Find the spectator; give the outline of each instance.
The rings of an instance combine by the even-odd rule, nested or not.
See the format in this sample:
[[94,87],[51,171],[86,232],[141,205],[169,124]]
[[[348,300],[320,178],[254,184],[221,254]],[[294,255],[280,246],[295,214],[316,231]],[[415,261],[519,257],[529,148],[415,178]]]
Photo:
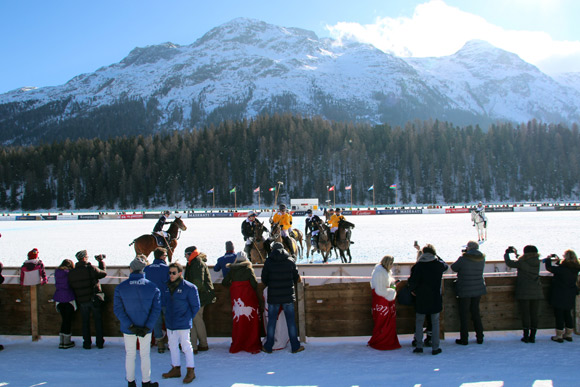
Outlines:
[[21,268],[20,275],[20,285],[28,286],[32,286],[40,284],[45,285],[48,281],[43,263],[38,257],[39,253],[38,249],[35,248],[28,253],[28,258],[23,264]]
[[380,350],[391,350],[401,348],[397,335],[396,328],[395,279],[392,274],[392,269],[394,262],[394,257],[387,255],[382,258],[380,263],[376,265],[373,271],[370,284],[372,289],[372,312],[374,324],[373,333],[368,343],[370,347]]
[[74,267],[72,260],[68,259],[64,259],[60,265],[55,271],[55,286],[56,290],[53,297],[57,310],[61,316],[60,340],[59,349],[67,349],[75,346],[75,342],[71,341],[72,331],[72,320],[77,307],[75,299],[75,295],[68,282],[69,273]]
[[443,351],[439,346],[440,342],[439,335],[439,319],[442,308],[442,295],[441,291],[443,274],[449,267],[443,260],[436,255],[435,246],[428,244],[423,247],[421,255],[416,264],[412,267],[408,285],[412,293],[415,297],[415,308],[416,312],[415,329],[415,334],[416,348],[412,351],[415,353],[423,353],[423,326],[426,314],[431,316],[432,332],[432,354],[437,355]]
[[[560,258],[556,254],[552,254],[544,260],[546,269],[555,275],[552,280],[550,303],[553,306],[556,323],[556,336],[552,336],[551,340],[561,343],[568,341],[573,341],[572,335],[574,330],[574,321],[572,315],[572,311],[575,306],[576,298],[578,291],[577,283],[580,270],[580,264],[576,254],[573,250],[566,250],[563,255],[564,260],[560,262]],[[556,260],[556,265],[552,266],[552,258]]]
[[104,345],[102,318],[102,305],[104,300],[99,299],[98,294],[103,294],[101,288],[99,281],[107,275],[104,260],[104,255],[94,256],[98,263],[98,268],[91,265],[88,261],[88,254],[86,250],[82,250],[76,253],[77,262],[74,269],[69,272],[69,283],[74,292],[81,311],[82,320],[83,344],[83,349],[91,349],[92,344],[91,340],[90,317],[92,312],[96,333],[96,342],[97,348],[102,349]]
[[191,339],[195,354],[199,351],[208,351],[209,349],[207,338],[207,332],[203,318],[203,314],[205,306],[210,304],[215,303],[216,299],[214,289],[209,270],[206,264],[207,257],[205,253],[200,253],[194,245],[185,249],[185,256],[188,261],[184,275],[184,279],[194,284],[197,288],[200,301],[200,310],[196,314],[193,320],[193,325],[191,328]]
[[213,269],[216,272],[222,271],[223,278],[225,278],[228,273],[229,269],[228,265],[233,263],[236,259],[236,254],[234,250],[234,246],[231,241],[227,241],[225,245],[226,254],[218,259]]
[[[1,261],[0,263],[0,283],[1,285],[4,281],[4,276],[2,275],[3,265]],[[4,348],[4,346],[2,345],[0,345],[0,350],[1,352]]]
[[463,345],[468,345],[468,313],[470,311],[476,335],[476,343],[483,344],[484,339],[483,326],[479,307],[481,296],[487,294],[483,273],[485,265],[485,255],[479,249],[479,244],[473,241],[469,241],[464,251],[457,261],[451,265],[451,269],[457,273],[456,292],[459,302],[460,328],[460,338],[456,340],[456,344]]
[[114,294],[114,312],[120,322],[120,327],[124,339],[126,355],[125,361],[126,377],[129,387],[136,387],[135,370],[137,342],[139,342],[142,382],[142,387],[158,387],[158,382],[151,382],[151,367],[150,352],[151,332],[159,316],[161,310],[160,301],[160,292],[155,284],[145,278],[144,269],[147,265],[146,256],[138,255],[130,264],[130,277],[116,286]]
[[[432,327],[431,314],[425,314],[425,328],[424,332],[425,334],[425,338],[423,342],[423,347],[432,347]],[[416,248],[417,252],[416,260],[418,261],[421,257],[423,253],[417,241],[414,241],[414,247]],[[414,337],[412,341],[412,346],[416,348],[416,340]]]
[[283,243],[277,242],[272,245],[272,250],[263,266],[261,276],[261,280],[268,288],[268,297],[267,301],[269,310],[267,332],[267,339],[262,350],[271,354],[274,341],[278,312],[281,306],[285,315],[291,346],[292,353],[300,352],[304,350],[297,337],[297,330],[295,322],[294,304],[295,298],[294,286],[300,279],[295,262],[284,248]]
[[[169,268],[166,262],[167,256],[167,250],[164,248],[157,248],[154,252],[154,259],[153,263],[145,267],[144,272],[147,279],[154,283],[162,293],[169,279]],[[163,318],[165,314],[164,308],[162,308],[154,327],[153,334],[155,338],[158,350],[158,353],[164,353],[166,349],[167,337],[164,333],[163,328]]]
[[172,367],[170,371],[162,375],[163,378],[176,378],[181,377],[181,363],[179,349],[179,345],[184,353],[186,361],[187,373],[182,383],[190,383],[195,379],[194,364],[194,354],[190,340],[190,330],[193,324],[193,319],[200,309],[200,302],[197,287],[188,281],[183,279],[183,267],[178,263],[174,262],[169,265],[170,280],[162,295],[162,304],[166,309],[166,323]]
[[507,266],[513,268],[517,268],[517,276],[515,292],[515,298],[517,299],[522,321],[523,335],[521,340],[525,343],[535,343],[535,337],[538,326],[540,300],[544,298],[542,286],[540,279],[540,263],[538,251],[535,246],[528,245],[524,247],[524,254],[519,257],[516,261],[511,260],[510,253],[514,253],[517,257],[517,250],[511,246],[506,249],[504,256],[504,260]]
[[222,282],[222,285],[230,288],[230,295],[232,306],[233,321],[232,336],[232,342],[229,351],[231,353],[236,353],[242,351],[253,353],[259,353],[261,349],[259,313],[260,305],[257,290],[257,280],[251,263],[247,258],[245,252],[239,252],[236,256],[235,262],[226,266],[230,269]]

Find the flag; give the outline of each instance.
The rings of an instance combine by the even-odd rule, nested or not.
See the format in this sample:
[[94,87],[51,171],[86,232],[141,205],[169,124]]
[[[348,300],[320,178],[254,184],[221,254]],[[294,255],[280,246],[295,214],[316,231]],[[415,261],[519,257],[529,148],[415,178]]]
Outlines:
[[329,193],[331,191],[333,191],[335,190],[335,186],[334,185],[328,189]]
[[236,187],[232,188],[229,192],[231,195],[231,193],[235,193],[236,191]]
[[207,193],[213,193],[214,192],[214,188],[213,188],[209,190],[208,189]]
[[345,190],[350,190],[353,188],[351,187],[353,186],[349,185],[345,187]]
[[255,193],[260,191],[260,187],[257,187],[256,190],[255,188],[253,192]]
[[270,190],[268,191],[272,192],[276,190],[276,189],[277,188],[273,187],[268,189]]
[[391,189],[397,189],[397,185],[396,184],[392,184],[388,187]]
[[373,185],[369,187],[368,190],[369,191],[375,190],[374,189],[374,185]]

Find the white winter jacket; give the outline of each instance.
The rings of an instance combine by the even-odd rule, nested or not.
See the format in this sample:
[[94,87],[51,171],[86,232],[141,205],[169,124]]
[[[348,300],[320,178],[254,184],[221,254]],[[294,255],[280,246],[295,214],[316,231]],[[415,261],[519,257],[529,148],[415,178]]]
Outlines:
[[396,290],[390,287],[395,284],[395,280],[391,272],[386,270],[381,264],[377,264],[373,270],[370,284],[372,289],[374,289],[377,295],[381,296],[390,301],[394,300],[396,296]]

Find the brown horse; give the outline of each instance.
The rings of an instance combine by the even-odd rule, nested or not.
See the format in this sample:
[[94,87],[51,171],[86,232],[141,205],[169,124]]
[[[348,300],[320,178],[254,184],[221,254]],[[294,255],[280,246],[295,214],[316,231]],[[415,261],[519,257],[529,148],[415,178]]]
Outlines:
[[290,235],[296,242],[300,247],[298,253],[299,254],[298,259],[302,259],[303,257],[303,253],[304,247],[303,243],[304,235],[299,229],[292,229],[292,233],[290,233]]
[[[158,247],[156,239],[152,234],[145,234],[133,240],[129,245],[130,246],[134,244],[135,254],[143,254],[147,256]],[[170,236],[169,243],[169,247],[167,250],[169,262],[171,262],[173,254],[177,245],[177,241],[179,238],[179,231],[181,230],[185,231],[187,229],[180,217],[176,217],[174,221],[170,225],[167,231]]]
[[[335,233],[335,247],[338,248],[342,262],[342,263],[351,263],[352,259],[350,252],[350,244],[351,228],[354,228],[354,224],[343,219],[340,220],[338,228]],[[347,253],[349,258],[348,262],[345,255],[345,251]]]
[[263,264],[267,256],[267,253],[264,246],[265,240],[262,234],[265,228],[263,223],[256,220],[256,225],[254,228],[254,240],[252,243],[252,248],[250,252],[250,260],[253,264],[257,263],[258,264]]
[[328,260],[332,253],[333,246],[330,237],[330,228],[325,223],[321,223],[318,225],[319,229],[318,247],[323,258],[323,263],[328,263]]
[[271,223],[270,238],[275,242],[279,242],[283,244],[285,249],[288,251],[291,256],[296,257],[299,252],[299,247],[296,242],[294,238],[290,237],[289,238],[292,244],[292,249],[293,247],[294,252],[290,251],[286,245],[283,241],[281,234],[281,227],[279,223]]

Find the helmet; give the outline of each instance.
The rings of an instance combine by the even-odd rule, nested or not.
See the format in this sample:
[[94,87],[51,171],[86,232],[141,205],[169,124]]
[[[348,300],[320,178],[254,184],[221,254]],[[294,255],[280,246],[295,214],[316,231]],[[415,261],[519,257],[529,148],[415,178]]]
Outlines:
[[335,211],[336,212],[341,212],[341,208],[337,207]]
[[170,215],[170,211],[167,210],[162,213],[165,215]]
[[256,217],[257,215],[255,212],[251,211],[250,213],[249,211],[248,217],[252,217],[252,216]]
[[284,204],[280,204],[279,207],[280,210],[284,210],[286,209],[286,205]]
[[310,209],[309,209],[305,212],[308,214],[312,214],[314,212]]

